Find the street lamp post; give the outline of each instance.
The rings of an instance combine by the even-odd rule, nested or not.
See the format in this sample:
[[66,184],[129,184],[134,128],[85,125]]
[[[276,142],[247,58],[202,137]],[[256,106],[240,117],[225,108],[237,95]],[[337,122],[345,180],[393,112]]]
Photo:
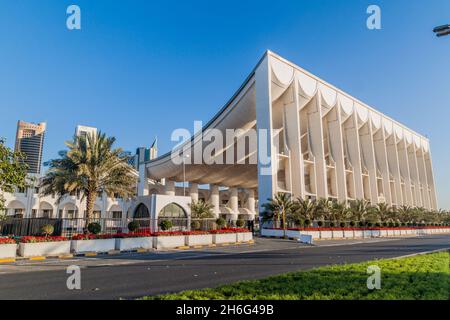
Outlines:
[[445,36],[450,34],[450,24],[445,25],[439,26],[433,29],[433,32],[436,33],[436,36],[439,37]]
[[183,155],[183,196],[185,196],[186,181],[185,166],[185,159],[190,157],[188,156],[190,155]]

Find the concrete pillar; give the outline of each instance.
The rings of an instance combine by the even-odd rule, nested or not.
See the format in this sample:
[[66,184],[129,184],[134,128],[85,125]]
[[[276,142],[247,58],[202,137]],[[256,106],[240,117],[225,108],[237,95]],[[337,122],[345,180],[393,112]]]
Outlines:
[[218,218],[220,213],[220,209],[219,194],[219,187],[216,185],[210,185],[210,191],[211,193],[210,198],[210,202],[213,206],[213,211],[216,218]]
[[239,211],[238,202],[238,189],[236,188],[230,188],[230,207],[233,212],[232,215],[231,220],[236,221],[238,218]]
[[248,198],[247,203],[247,209],[249,209],[254,215],[255,211],[255,193],[253,189],[247,189]]
[[166,180],[165,189],[165,194],[169,196],[175,196],[175,182],[170,180]]
[[198,200],[198,184],[196,183],[190,183],[190,185],[189,190],[191,199],[193,202],[197,202]]

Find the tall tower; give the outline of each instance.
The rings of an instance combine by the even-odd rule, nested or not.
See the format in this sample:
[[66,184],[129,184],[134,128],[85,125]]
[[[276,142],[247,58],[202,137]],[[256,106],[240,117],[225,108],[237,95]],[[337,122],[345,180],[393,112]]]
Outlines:
[[93,127],[85,126],[81,125],[79,125],[76,127],[75,134],[77,136],[85,136],[89,134],[97,134],[97,128]]
[[37,124],[25,122],[20,120],[18,121],[15,145],[15,151],[23,153],[26,157],[25,162],[28,166],[28,173],[33,174],[40,174],[42,158],[44,139],[46,127],[46,123],[45,122]]

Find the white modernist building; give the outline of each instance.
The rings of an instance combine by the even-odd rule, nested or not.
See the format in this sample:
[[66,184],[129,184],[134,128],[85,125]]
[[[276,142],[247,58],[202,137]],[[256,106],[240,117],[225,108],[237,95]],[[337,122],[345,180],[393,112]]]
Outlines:
[[[138,202],[155,194],[164,194],[170,197],[184,195],[174,188],[176,182],[189,182],[186,196],[196,200],[199,196],[213,204],[216,215],[227,214],[229,219],[252,218],[258,210],[258,206],[278,192],[288,193],[300,198],[325,198],[348,202],[355,199],[366,199],[373,204],[385,202],[393,206],[408,205],[437,210],[437,203],[430,148],[428,139],[274,53],[268,51],[231,99],[201,131],[169,153],[149,161],[140,156],[139,167],[140,181]],[[228,139],[227,132],[231,129],[239,129],[233,139]],[[178,161],[174,161],[174,154],[178,154]],[[153,205],[148,201],[149,211]],[[199,185],[208,187],[199,190]]]
[[[268,51],[226,105],[199,131],[167,154],[157,157],[156,149],[139,148],[134,163],[139,174],[138,195],[132,202],[98,197],[95,211],[102,217],[130,218],[137,217],[189,217],[189,203],[200,199],[211,203],[216,216],[223,216],[230,220],[252,220],[258,212],[260,205],[280,191],[300,198],[325,198],[346,202],[356,199],[365,199],[373,203],[385,202],[393,206],[406,205],[438,209],[430,149],[428,139],[272,52]],[[23,214],[24,216],[83,217],[85,205],[77,195],[69,195],[59,203],[53,197],[40,197],[33,189],[26,194],[6,195],[8,214]],[[91,129],[79,127],[76,134]]]

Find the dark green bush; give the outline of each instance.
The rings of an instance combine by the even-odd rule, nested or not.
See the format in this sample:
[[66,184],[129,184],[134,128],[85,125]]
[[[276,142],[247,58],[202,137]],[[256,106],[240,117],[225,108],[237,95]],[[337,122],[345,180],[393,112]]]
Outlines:
[[356,226],[356,222],[354,221],[350,221],[350,223],[349,223],[351,227],[355,227]]
[[242,219],[238,219],[236,222],[236,226],[240,228],[243,228],[244,227],[246,222],[244,222],[246,221]]
[[134,232],[138,230],[140,228],[140,224],[139,221],[135,220],[133,221],[131,221],[128,225],[128,229],[130,232]]
[[99,234],[101,231],[101,226],[100,224],[96,222],[93,222],[88,225],[88,231],[93,234]]
[[346,223],[344,222],[340,222],[340,224],[339,224],[341,228],[345,228],[346,227]]
[[[322,221],[318,221],[317,224],[320,228],[321,227],[324,225],[324,222]],[[308,221],[307,219],[305,222],[305,226],[306,225],[306,221]]]
[[216,221],[217,226],[220,228],[222,228],[226,226],[226,220],[223,218],[218,218]]
[[191,229],[194,230],[199,230],[201,226],[201,224],[198,220],[195,220],[191,221]]
[[168,220],[162,220],[161,222],[160,220],[159,226],[161,229],[161,230],[165,231],[170,230],[173,226],[173,225],[172,221]]

